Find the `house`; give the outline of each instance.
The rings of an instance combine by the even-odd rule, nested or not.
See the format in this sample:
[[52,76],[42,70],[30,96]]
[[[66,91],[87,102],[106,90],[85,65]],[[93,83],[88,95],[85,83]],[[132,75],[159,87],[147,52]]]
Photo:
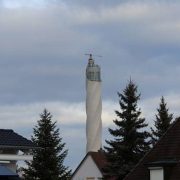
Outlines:
[[103,172],[102,170],[105,166],[107,162],[104,153],[101,151],[97,151],[99,152],[88,152],[87,154],[76,169],[73,174],[71,180],[101,180],[103,177]]
[[[29,140],[14,132],[13,130],[9,129],[0,129],[0,180],[2,175],[3,179],[10,179],[10,177],[14,179],[17,177],[18,177],[16,173],[17,171],[17,161],[25,161],[32,160],[33,158],[33,156],[31,154],[32,149],[37,148],[33,142]],[[6,174],[6,178],[5,177]]]
[[125,180],[179,180],[180,178],[180,118],[177,118],[176,120],[167,131],[163,136],[157,143],[140,161],[137,165],[124,179]]

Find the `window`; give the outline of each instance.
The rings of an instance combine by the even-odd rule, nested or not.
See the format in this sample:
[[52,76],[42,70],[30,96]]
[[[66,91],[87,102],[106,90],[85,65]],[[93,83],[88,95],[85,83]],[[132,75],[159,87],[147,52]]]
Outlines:
[[149,168],[150,170],[150,180],[158,180],[156,179],[160,180],[164,180],[164,175],[163,168],[161,167],[154,167],[152,168],[153,167]]

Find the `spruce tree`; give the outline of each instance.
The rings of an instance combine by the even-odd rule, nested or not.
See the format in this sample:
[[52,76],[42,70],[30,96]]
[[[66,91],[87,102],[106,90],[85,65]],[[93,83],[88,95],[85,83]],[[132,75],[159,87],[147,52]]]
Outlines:
[[167,130],[170,126],[173,118],[173,114],[169,114],[169,109],[167,107],[167,102],[166,104],[163,96],[162,96],[160,100],[159,108],[157,108],[157,112],[158,112],[156,115],[155,114],[156,118],[154,122],[155,129],[151,128],[152,136],[152,144],[154,145],[158,140]]
[[137,85],[130,80],[128,84],[124,90],[122,94],[118,92],[119,99],[120,111],[115,111],[116,115],[117,115],[118,119],[114,120],[113,121],[117,128],[113,129],[109,128],[109,133],[113,136],[114,140],[106,140],[107,146],[104,147],[106,156],[108,161],[108,165],[104,169],[106,179],[113,177],[118,177],[118,179],[123,179],[125,176],[137,163],[149,149],[150,143],[148,139],[150,134],[146,131],[142,129],[148,126],[145,122],[145,119],[140,117],[141,115],[141,110],[138,108],[137,103],[140,98],[140,94],[138,94],[137,89]]
[[67,155],[68,151],[64,149],[66,144],[62,142],[62,138],[58,135],[60,135],[59,130],[56,126],[56,122],[52,122],[52,115],[45,109],[41,115],[40,114],[40,119],[37,124],[33,130],[33,132],[32,141],[40,148],[38,149],[33,150],[33,161],[31,162],[27,162],[28,168],[24,170],[24,176],[25,180],[65,180],[69,179],[71,171],[66,167],[63,164],[64,160]]

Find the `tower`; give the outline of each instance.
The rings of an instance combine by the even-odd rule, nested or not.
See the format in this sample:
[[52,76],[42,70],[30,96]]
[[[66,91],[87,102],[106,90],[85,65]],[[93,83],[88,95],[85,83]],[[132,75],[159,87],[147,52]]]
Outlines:
[[87,140],[86,153],[90,152],[96,152],[101,148],[102,130],[102,122],[101,117],[102,109],[101,90],[101,77],[100,68],[99,66],[95,64],[94,60],[92,59],[92,55],[91,53],[89,59],[88,64],[86,70],[86,112],[87,116],[86,123],[86,136]]

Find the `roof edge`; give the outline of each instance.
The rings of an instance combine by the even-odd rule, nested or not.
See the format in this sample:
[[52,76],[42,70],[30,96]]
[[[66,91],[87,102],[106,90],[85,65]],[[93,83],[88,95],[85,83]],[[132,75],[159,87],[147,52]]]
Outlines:
[[6,149],[4,148],[11,149],[9,148],[18,149],[40,149],[40,147],[36,146],[12,146],[8,145],[10,146],[6,145],[0,145],[0,150],[1,148]]

